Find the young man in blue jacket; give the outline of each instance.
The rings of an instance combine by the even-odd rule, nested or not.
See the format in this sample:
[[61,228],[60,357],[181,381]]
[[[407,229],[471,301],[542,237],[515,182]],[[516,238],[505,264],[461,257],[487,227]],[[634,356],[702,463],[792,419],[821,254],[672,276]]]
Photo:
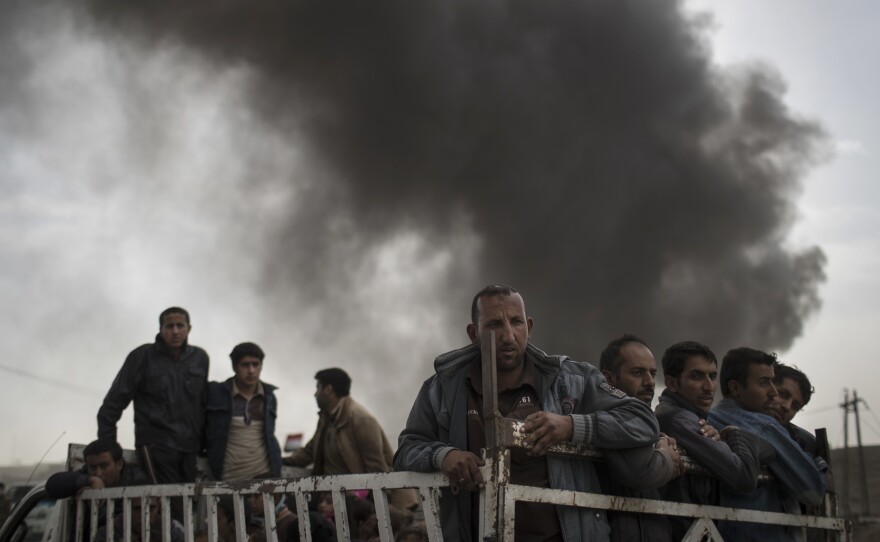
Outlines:
[[262,349],[253,342],[237,344],[229,355],[235,375],[224,382],[213,382],[209,383],[206,418],[206,446],[209,465],[214,479],[227,481],[256,479],[268,473],[280,477],[281,461],[280,447],[275,435],[275,425],[277,413],[277,402],[274,392],[276,387],[261,381],[260,376],[265,355]]
[[[721,392],[724,398],[709,414],[709,422],[718,427],[735,426],[760,437],[771,445],[775,452],[775,458],[767,465],[774,478],[774,483],[759,485],[755,490],[745,494],[733,493],[722,488],[720,505],[724,506],[783,513],[801,514],[800,504],[815,506],[822,502],[826,488],[825,472],[828,467],[805,452],[784,427],[773,417],[777,391],[773,383],[776,356],[743,346],[729,351],[723,359],[720,377]],[[795,541],[798,537],[797,528],[739,522],[719,522],[719,530],[725,540],[759,541],[768,540]]]

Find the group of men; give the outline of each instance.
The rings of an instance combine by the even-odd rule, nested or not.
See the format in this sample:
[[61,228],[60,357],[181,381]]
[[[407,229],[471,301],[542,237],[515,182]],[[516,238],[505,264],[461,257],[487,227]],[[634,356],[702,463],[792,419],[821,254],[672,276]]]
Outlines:
[[[467,332],[472,344],[435,358],[435,374],[422,385],[400,438],[393,464],[396,470],[443,471],[453,485],[441,498],[441,515],[445,540],[476,540],[478,530],[476,489],[482,486],[480,449],[486,445],[482,416],[482,385],[480,336],[487,331],[495,336],[498,407],[502,416],[523,421],[530,449],[511,451],[510,483],[534,486],[798,514],[803,506],[817,506],[824,498],[826,463],[817,455],[814,438],[790,423],[794,415],[809,401],[812,389],[804,373],[778,362],[774,355],[748,348],[735,348],[720,362],[707,346],[691,341],[674,344],[663,353],[662,364],[666,386],[655,412],[650,407],[655,391],[656,360],[644,341],[630,334],[611,342],[602,353],[599,368],[561,356],[546,354],[529,341],[533,325],[521,295],[509,286],[491,285],[474,296]],[[591,509],[516,502],[516,540],[643,540],[682,540],[692,522],[647,514],[605,513]],[[718,528],[725,540],[795,540],[800,537],[794,529],[739,522],[719,522]],[[607,460],[603,464],[546,452],[559,443],[583,444],[599,449]],[[683,471],[679,446],[711,476]],[[758,483],[763,466],[770,472],[771,481]],[[718,383],[724,398],[713,408]]]
[[[816,455],[815,439],[790,421],[809,400],[813,389],[804,373],[778,362],[774,355],[748,348],[730,350],[720,364],[709,347],[690,340],[669,346],[661,360],[666,385],[655,411],[651,410],[658,364],[646,343],[632,334],[614,340],[601,352],[599,368],[559,355],[548,355],[529,341],[534,321],[527,315],[523,297],[512,287],[492,284],[473,297],[468,346],[440,355],[434,362],[435,374],[422,384],[394,452],[377,420],[349,396],[351,379],[341,368],[318,371],[315,397],[321,413],[316,432],[310,443],[284,459],[274,433],[277,405],[273,386],[259,380],[265,353],[255,343],[239,343],[230,354],[234,376],[223,382],[207,382],[208,356],[202,349],[189,345],[190,314],[176,306],[162,312],[156,342],[136,348],[127,358],[98,412],[98,441],[116,442],[116,425],[124,409],[134,401],[135,442],[150,480],[161,483],[194,481],[196,455],[206,451],[213,476],[219,480],[239,480],[278,475],[282,464],[311,466],[314,475],[398,471],[443,472],[452,483],[441,498],[441,522],[446,540],[475,540],[478,532],[478,489],[483,486],[481,450],[487,445],[482,413],[483,378],[480,339],[485,331],[494,334],[498,408],[502,416],[522,421],[528,448],[511,451],[511,483],[552,488],[799,514],[803,506],[816,506],[824,499],[826,463]],[[691,522],[646,514],[606,513],[592,509],[517,502],[516,540],[681,540]],[[797,539],[793,529],[736,522],[719,522],[718,528],[728,540]],[[124,480],[122,463],[109,478],[99,475],[102,456],[90,461],[87,448],[87,476],[68,480],[68,488],[112,486]],[[559,443],[584,444],[600,450],[606,460],[600,463],[547,452]],[[411,491],[392,494],[391,505],[402,511],[414,509],[419,501]],[[679,446],[712,476],[684,472]],[[763,467],[772,475],[769,483],[757,482]],[[714,407],[716,389],[720,383],[723,399]]]
[[[320,410],[317,432],[308,444],[284,459],[274,431],[278,409],[274,386],[260,380],[265,354],[259,345],[249,341],[235,346],[229,355],[234,375],[223,382],[208,382],[209,357],[203,349],[189,344],[190,314],[181,307],[170,307],[159,315],[159,331],[154,342],[137,347],[127,357],[98,410],[98,439],[84,449],[85,466],[78,472],[55,474],[46,485],[52,498],[70,497],[85,487],[96,488],[152,483],[190,483],[195,481],[197,456],[206,455],[213,479],[231,481],[279,477],[283,463],[304,467],[312,466],[310,473],[316,475],[391,471],[393,448],[373,415],[350,397],[351,379],[343,369],[333,368],[318,371],[315,398]],[[117,424],[123,412],[133,402],[135,443],[139,466],[126,466],[117,437]],[[391,503],[393,513],[406,517],[419,503],[413,490],[392,492]]]

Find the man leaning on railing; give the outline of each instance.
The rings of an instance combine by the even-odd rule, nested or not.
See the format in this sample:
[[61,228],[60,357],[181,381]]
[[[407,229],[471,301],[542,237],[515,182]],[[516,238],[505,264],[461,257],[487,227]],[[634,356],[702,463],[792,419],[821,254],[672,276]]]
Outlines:
[[[494,334],[499,412],[506,417],[524,420],[531,451],[511,449],[511,483],[589,492],[601,492],[593,465],[587,460],[545,454],[551,446],[564,442],[591,445],[611,456],[625,449],[645,450],[641,457],[650,459],[659,436],[657,422],[648,406],[610,386],[595,367],[560,356],[550,356],[528,342],[534,321],[525,312],[524,300],[512,287],[495,285],[484,288],[472,300],[471,323],[466,326],[471,345],[439,356],[434,363],[436,373],[422,385],[399,441],[399,447],[394,459],[395,469],[425,472],[443,471],[454,487],[444,490],[440,505],[444,539],[465,541],[476,539],[478,500],[474,491],[482,485],[480,450],[484,445],[486,435],[482,420],[482,364],[479,339],[486,329]],[[516,536],[539,535],[542,540],[591,541],[609,540],[609,531],[603,512],[591,509],[516,502]],[[634,478],[654,476],[643,463],[631,463],[627,474]]]

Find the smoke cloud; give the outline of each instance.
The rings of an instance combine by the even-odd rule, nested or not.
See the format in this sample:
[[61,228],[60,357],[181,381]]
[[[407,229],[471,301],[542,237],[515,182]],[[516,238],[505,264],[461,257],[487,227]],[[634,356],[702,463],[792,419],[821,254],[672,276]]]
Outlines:
[[[412,230],[442,246],[445,233],[467,226],[480,241],[473,281],[449,299],[459,305],[484,282],[509,282],[524,291],[531,313],[541,316],[540,343],[590,359],[607,339],[629,330],[649,336],[658,346],[690,336],[723,348],[737,343],[784,350],[801,332],[803,318],[816,308],[824,260],[818,247],[795,253],[784,244],[792,220],[799,179],[827,144],[820,126],[792,115],[783,102],[784,85],[779,75],[766,65],[723,71],[712,66],[702,19],[686,16],[678,2],[444,2],[289,2],[256,7],[230,2],[187,9],[156,10],[153,4],[92,3],[93,12],[109,31],[133,33],[156,44],[178,39],[218,64],[245,63],[261,76],[251,94],[252,104],[275,129],[299,132],[327,176],[303,193],[269,266],[288,270],[267,280],[268,291],[292,284],[316,303],[357,285],[326,280],[325,269],[348,266],[399,230]],[[358,243],[340,259],[334,248],[356,232]]]
[[[677,1],[407,1],[399,0],[260,3],[218,2],[163,8],[151,2],[82,1],[79,27],[106,43],[126,43],[142,51],[186,51],[206,73],[244,72],[241,103],[258,129],[285,143],[268,155],[250,145],[241,148],[242,180],[212,186],[252,204],[235,216],[261,224],[257,251],[253,236],[242,233],[224,249],[258,257],[253,299],[278,328],[300,326],[316,352],[331,353],[305,364],[315,368],[337,365],[353,369],[370,393],[388,398],[384,415],[396,418],[430,368],[431,355],[462,345],[472,294],[487,283],[507,283],[519,288],[536,323],[534,341],[546,350],[593,362],[606,342],[628,331],[645,337],[658,355],[672,342],[689,339],[707,342],[720,354],[738,344],[783,351],[802,333],[804,319],[817,310],[825,260],[819,247],[789,247],[785,238],[796,216],[795,200],[804,174],[829,153],[823,128],[787,109],[784,80],[772,67],[758,64],[724,68],[713,64],[707,41],[709,19],[687,13]],[[137,111],[142,122],[125,136],[145,154],[130,157],[142,165],[161,161],[175,141],[161,126],[166,111]],[[138,92],[131,93],[127,107],[139,109]],[[387,374],[404,375],[389,391]],[[294,162],[279,181],[278,165]]]

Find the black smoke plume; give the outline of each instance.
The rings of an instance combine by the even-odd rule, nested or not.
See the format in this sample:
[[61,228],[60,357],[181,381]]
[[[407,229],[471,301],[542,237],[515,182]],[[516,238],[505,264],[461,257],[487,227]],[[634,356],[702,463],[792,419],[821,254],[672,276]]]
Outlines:
[[359,287],[345,271],[399,231],[417,232],[430,247],[448,247],[449,232],[465,230],[480,243],[476,256],[460,257],[441,286],[459,327],[465,326],[471,294],[486,283],[507,282],[523,291],[530,314],[538,318],[535,341],[546,349],[594,361],[605,342],[627,331],[646,336],[656,352],[677,339],[702,340],[720,352],[739,344],[785,350],[802,331],[803,320],[817,309],[825,259],[819,247],[796,250],[786,245],[786,235],[796,216],[794,202],[804,173],[826,153],[827,139],[821,127],[790,112],[784,101],[785,84],[773,69],[758,64],[726,70],[712,64],[707,19],[689,14],[678,1],[431,1],[377,0],[373,1],[203,2],[161,7],[152,2],[86,2],[101,31],[157,47],[188,47],[216,66],[244,65],[256,73],[249,101],[271,130],[289,134],[319,173],[302,187],[264,273],[267,296],[293,289],[304,307],[318,307],[330,324],[354,325],[356,318],[345,307],[345,294]]

